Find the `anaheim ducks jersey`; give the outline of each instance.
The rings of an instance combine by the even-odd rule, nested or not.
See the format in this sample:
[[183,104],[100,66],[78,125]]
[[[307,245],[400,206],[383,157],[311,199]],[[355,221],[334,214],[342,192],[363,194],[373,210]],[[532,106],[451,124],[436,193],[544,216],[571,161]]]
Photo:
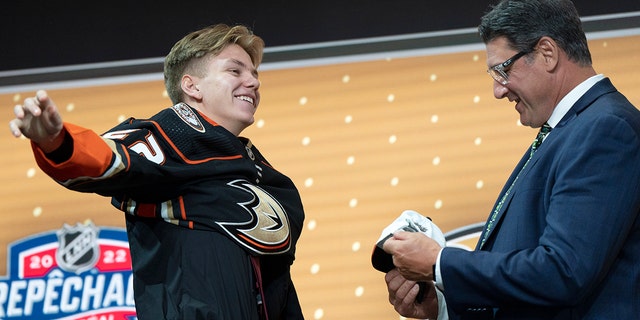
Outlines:
[[[225,281],[240,283],[253,276],[245,260],[232,260],[234,243],[248,255],[261,257],[267,307],[276,311],[269,310],[270,319],[279,319],[277,314],[292,313],[301,317],[295,290],[290,279],[289,268],[294,259],[295,246],[301,232],[304,218],[303,206],[298,191],[291,180],[274,168],[248,139],[236,136],[183,103],[161,111],[149,119],[128,119],[102,135],[66,122],[67,138],[64,144],[70,153],[61,161],[54,161],[52,156],[33,146],[35,157],[41,169],[63,186],[81,192],[90,192],[111,197],[111,204],[127,214],[127,225],[135,275],[134,288],[139,319],[145,314],[147,319],[171,318],[170,313],[181,319],[190,314],[198,319],[202,308],[218,303],[212,297],[230,299],[228,289],[219,284]],[[214,314],[213,318],[224,318],[224,312],[237,312],[236,308],[246,304],[255,310],[255,294],[249,300],[231,303],[234,310],[225,311],[219,306],[211,306],[207,314]],[[220,277],[190,275],[199,265],[208,266],[203,272],[219,270]],[[195,295],[193,287],[217,287],[218,292],[203,292],[196,297],[185,298],[185,291]],[[206,231],[222,235],[230,241],[214,242]],[[172,308],[185,308],[191,302],[197,312],[171,311]],[[233,282],[227,274],[235,274],[240,269],[243,273]],[[186,257],[194,262],[173,262]],[[212,265],[216,260],[229,260],[220,265]],[[219,254],[216,259],[202,250]],[[202,243],[201,251],[192,249]],[[173,270],[173,263],[181,265]],[[161,220],[169,223],[156,224]]]
[[303,208],[298,191],[290,179],[273,168],[257,149],[248,139],[235,136],[224,128],[205,118],[183,102],[144,120],[131,118],[98,137],[91,131],[69,124],[64,124],[74,140],[73,156],[62,164],[53,164],[44,157],[37,158],[43,170],[68,189],[85,192],[92,192],[111,197],[114,206],[130,215],[156,218],[191,229],[215,230],[225,234],[254,254],[263,255],[289,253],[300,235],[304,217]]

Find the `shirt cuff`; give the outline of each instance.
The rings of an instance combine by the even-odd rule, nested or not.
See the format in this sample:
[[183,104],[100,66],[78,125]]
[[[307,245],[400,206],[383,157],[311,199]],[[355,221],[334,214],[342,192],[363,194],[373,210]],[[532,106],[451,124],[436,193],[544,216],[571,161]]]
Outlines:
[[440,260],[442,252],[444,248],[443,247],[438,254],[436,261],[434,273],[434,278],[435,286],[440,290],[444,292],[444,285],[442,279],[440,265]]

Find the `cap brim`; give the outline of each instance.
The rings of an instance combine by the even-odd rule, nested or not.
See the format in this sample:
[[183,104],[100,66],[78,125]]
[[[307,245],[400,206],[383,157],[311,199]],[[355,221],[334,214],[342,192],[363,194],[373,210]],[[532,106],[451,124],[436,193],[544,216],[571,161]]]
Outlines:
[[385,237],[377,242],[377,243],[374,247],[373,252],[371,257],[371,261],[374,268],[379,271],[386,273],[390,271],[395,267],[393,263],[392,255],[385,252],[382,248],[384,243],[388,238],[392,236],[390,233],[389,236]]

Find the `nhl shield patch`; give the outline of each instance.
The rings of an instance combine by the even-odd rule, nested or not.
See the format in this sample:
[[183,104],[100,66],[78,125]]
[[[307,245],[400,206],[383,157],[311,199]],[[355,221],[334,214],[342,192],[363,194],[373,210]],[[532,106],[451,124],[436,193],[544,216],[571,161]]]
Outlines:
[[98,240],[98,229],[91,223],[83,225],[79,223],[74,226],[64,224],[63,228],[57,231],[59,246],[56,252],[57,261],[60,268],[66,271],[78,274],[90,269],[95,265],[100,255]]

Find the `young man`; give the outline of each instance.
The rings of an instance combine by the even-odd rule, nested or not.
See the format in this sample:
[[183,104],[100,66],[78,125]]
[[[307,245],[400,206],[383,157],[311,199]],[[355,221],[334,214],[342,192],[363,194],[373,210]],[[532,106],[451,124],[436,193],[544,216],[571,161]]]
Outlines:
[[299,193],[290,179],[275,169],[249,140],[238,135],[253,122],[260,99],[258,71],[265,43],[244,26],[215,25],[189,34],[175,44],[165,60],[165,82],[167,91],[174,105],[147,119],[129,119],[101,135],[77,125],[63,122],[54,102],[43,90],[16,107],[9,127],[15,137],[23,135],[30,139],[36,161],[43,171],[66,188],[82,192],[91,192],[110,197],[114,206],[125,213],[133,266],[135,300],[138,319],[303,319],[302,313],[290,275],[290,265],[294,262],[295,247],[303,226],[304,212]]
[[571,0],[503,0],[482,18],[479,31],[486,46],[488,71],[492,77],[495,98],[512,101],[523,125],[541,129],[541,133],[517,165],[498,198],[486,224],[475,251],[438,246],[435,241],[421,234],[400,232],[386,242],[383,249],[392,255],[396,268],[385,276],[390,300],[398,312],[409,317],[436,317],[433,302],[420,305],[413,302],[418,290],[414,281],[433,281],[444,294],[450,319],[636,319],[640,313],[640,267],[640,169],[640,112],[614,87],[609,79],[594,70],[579,16]]

